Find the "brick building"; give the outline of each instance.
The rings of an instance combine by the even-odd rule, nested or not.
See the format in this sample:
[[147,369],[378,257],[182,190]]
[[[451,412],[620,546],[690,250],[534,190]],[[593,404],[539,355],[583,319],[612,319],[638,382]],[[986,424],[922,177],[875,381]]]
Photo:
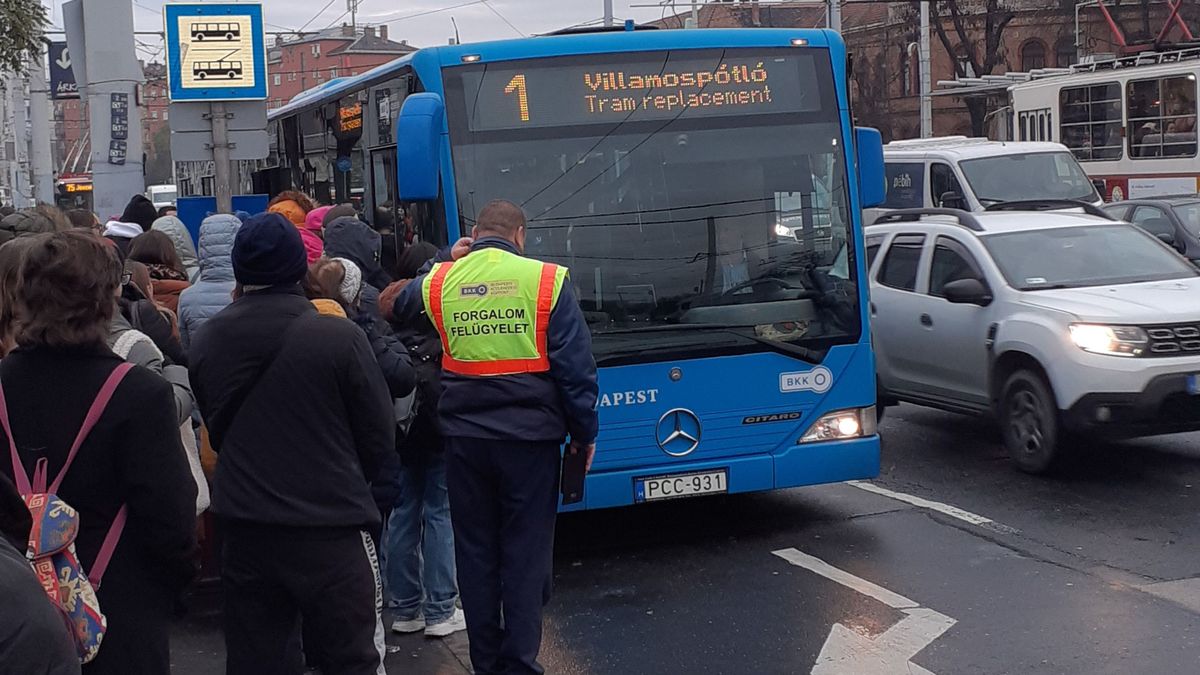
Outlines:
[[[1119,52],[1118,41],[1095,6],[1081,10],[1077,51],[1074,0],[945,0],[935,3],[930,36],[931,79],[935,92],[939,80],[1072,65],[1083,55]],[[918,4],[914,1],[860,2],[849,0],[842,2],[842,32],[853,61],[852,95],[857,121],[881,129],[886,140],[919,136]],[[763,2],[740,0],[705,4],[699,11],[698,28],[824,28],[825,10],[822,2]],[[933,134],[984,134],[991,113],[1006,104],[998,99],[965,101],[957,96],[934,96]],[[1130,43],[1154,38],[1170,11],[1165,0],[1137,0],[1109,8]],[[1188,26],[1200,27],[1200,2],[1185,3],[1181,13]],[[664,28],[683,28],[688,12],[652,22]],[[1177,28],[1170,36],[1180,36]]]
[[405,41],[395,42],[389,39],[387,25],[354,27],[344,24],[293,40],[277,40],[268,51],[269,108],[279,107],[301,92],[339,77],[353,76],[417,50]]
[[[54,113],[55,163],[59,173],[67,176],[89,172],[90,150],[88,113],[83,99],[66,99],[54,102]],[[166,68],[164,64],[156,62],[146,63],[142,62],[144,82],[140,98],[142,122],[143,146],[148,165],[163,150],[165,141],[156,145],[155,140],[167,126],[169,117],[168,110],[169,101]]]

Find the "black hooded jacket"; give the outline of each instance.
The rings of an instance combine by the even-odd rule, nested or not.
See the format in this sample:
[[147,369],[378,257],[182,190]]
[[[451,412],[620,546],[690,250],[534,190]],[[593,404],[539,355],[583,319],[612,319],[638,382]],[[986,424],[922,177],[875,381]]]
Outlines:
[[362,305],[365,311],[371,313],[373,319],[378,320],[378,295],[392,280],[381,264],[382,242],[381,236],[367,224],[353,216],[343,216],[333,220],[325,229],[325,256],[346,258],[355,263],[363,273],[364,285],[362,299]]

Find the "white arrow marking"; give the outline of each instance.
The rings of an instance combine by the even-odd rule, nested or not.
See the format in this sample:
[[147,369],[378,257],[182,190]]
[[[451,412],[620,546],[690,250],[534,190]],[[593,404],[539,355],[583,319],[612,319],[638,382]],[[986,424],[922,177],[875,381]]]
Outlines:
[[909,661],[954,625],[957,621],[934,610],[920,607],[916,602],[866,580],[832,566],[824,561],[792,548],[772,552],[776,556],[874,599],[905,614],[905,618],[874,638],[864,636],[841,624],[834,625],[811,671],[811,675],[893,675],[907,672],[911,675],[935,675],[929,671]]
[[71,63],[69,55],[69,50],[66,48],[64,48],[59,58],[55,61],[58,66],[63,69],[68,69],[71,67]]

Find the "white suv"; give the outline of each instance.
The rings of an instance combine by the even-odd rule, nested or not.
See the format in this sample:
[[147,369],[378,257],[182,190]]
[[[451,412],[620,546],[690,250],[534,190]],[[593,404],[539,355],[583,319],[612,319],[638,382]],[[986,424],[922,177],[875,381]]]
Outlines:
[[1000,205],[982,213],[937,209],[894,210],[866,230],[873,340],[877,361],[881,405],[903,401],[959,412],[991,414],[999,420],[1005,443],[1018,468],[1032,472],[1046,471],[1061,457],[1064,441],[1072,436],[1133,437],[1200,429],[1200,273],[1173,250],[1135,226],[1110,219],[1090,204],[1085,213],[1056,211],[1014,212],[1011,208],[1063,208],[1062,204]]

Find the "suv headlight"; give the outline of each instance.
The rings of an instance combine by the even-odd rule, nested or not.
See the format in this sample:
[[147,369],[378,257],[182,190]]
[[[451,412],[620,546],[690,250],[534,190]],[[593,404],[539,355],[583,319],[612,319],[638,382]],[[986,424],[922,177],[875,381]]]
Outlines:
[[1142,356],[1148,344],[1148,336],[1143,329],[1132,326],[1116,326],[1092,324],[1071,324],[1070,329],[1071,339],[1077,346],[1085,351],[1100,354],[1129,357]]
[[850,409],[835,411],[825,414],[813,423],[797,443],[799,444],[850,439],[873,436],[877,431],[877,419],[875,406]]

